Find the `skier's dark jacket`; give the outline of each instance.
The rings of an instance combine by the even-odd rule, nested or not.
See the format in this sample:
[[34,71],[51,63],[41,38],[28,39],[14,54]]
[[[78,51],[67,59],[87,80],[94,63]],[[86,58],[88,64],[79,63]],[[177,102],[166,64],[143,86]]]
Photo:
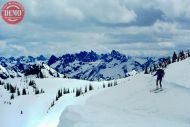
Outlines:
[[159,69],[159,71],[158,69],[154,76],[158,75],[157,76],[158,81],[159,80],[162,79],[165,74],[164,70],[163,69]]

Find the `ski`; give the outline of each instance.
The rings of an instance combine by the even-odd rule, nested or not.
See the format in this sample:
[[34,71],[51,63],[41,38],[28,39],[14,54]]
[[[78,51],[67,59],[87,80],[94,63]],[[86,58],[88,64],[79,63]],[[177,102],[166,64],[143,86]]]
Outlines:
[[163,91],[163,89],[159,89],[155,91],[154,92],[154,93],[158,93],[162,91]]
[[159,90],[157,87],[156,89],[153,89],[149,91],[152,92]]

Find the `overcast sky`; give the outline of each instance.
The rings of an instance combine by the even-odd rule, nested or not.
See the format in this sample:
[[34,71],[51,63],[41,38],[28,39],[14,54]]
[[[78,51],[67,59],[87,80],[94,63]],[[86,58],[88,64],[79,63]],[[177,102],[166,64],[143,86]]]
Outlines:
[[[85,50],[88,51],[93,50],[99,53],[108,52],[114,49],[119,51],[128,55],[165,55],[169,54],[175,50],[186,49],[190,48],[190,0],[19,0],[25,8],[25,18],[20,24],[14,25],[7,25],[0,17],[0,56],[9,56],[32,55],[36,56],[40,54],[49,55],[53,54],[57,55],[61,55],[65,53],[72,53]],[[6,1],[7,0],[0,0],[0,9]]]

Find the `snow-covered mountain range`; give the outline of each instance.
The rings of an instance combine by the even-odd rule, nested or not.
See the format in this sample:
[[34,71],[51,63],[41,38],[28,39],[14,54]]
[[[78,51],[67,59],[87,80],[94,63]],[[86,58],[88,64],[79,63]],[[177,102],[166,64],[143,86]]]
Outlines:
[[[0,71],[0,77],[2,78],[15,77],[19,77],[23,75],[33,75],[33,71],[28,71],[29,69],[34,68],[35,64],[37,64],[41,63],[41,65],[46,66],[44,69],[47,69],[48,72],[50,70],[46,68],[51,68],[57,71],[58,75],[52,75],[53,77],[61,75],[59,73],[66,75],[68,77],[77,79],[92,80],[108,80],[122,78],[129,76],[131,71],[134,71],[139,72],[143,70],[144,70],[145,66],[151,65],[152,64],[159,60],[158,59],[153,57],[135,57],[127,56],[118,52],[118,51],[113,50],[111,53],[99,54],[93,51],[89,52],[83,51],[79,53],[71,54],[65,54],[62,56],[58,57],[54,55],[53,55],[49,58],[42,55],[38,57],[34,57],[30,56],[27,57],[23,56],[16,58],[12,57],[8,58],[0,57],[0,64],[2,69],[0,70],[5,71],[4,73]],[[39,73],[39,69],[38,71],[35,73]],[[47,74],[43,74],[41,75],[45,75]]]
[[[184,72],[190,72],[190,58],[185,58],[187,59],[169,64],[165,70],[165,76],[163,80],[163,91],[156,93],[150,91],[156,88],[156,77],[154,77],[150,74],[139,73],[135,75],[135,71],[131,72],[134,76],[127,77],[122,79],[107,81],[88,81],[64,78],[47,78],[41,79],[30,76],[14,78],[9,78],[4,80],[0,79],[0,118],[1,127],[77,127],[113,127],[117,126],[122,127],[126,127],[126,125],[130,127],[153,127],[151,126],[160,127],[189,127],[190,125],[189,121],[190,115],[189,109],[190,103],[188,100],[190,97],[190,87],[189,83],[190,79],[190,75]],[[1,73],[6,74],[6,70],[1,65]],[[78,89],[82,91],[79,96],[76,96]],[[90,91],[90,85],[94,88]],[[62,96],[58,96],[60,93],[60,88]],[[50,68],[46,66],[48,70]],[[42,67],[42,70],[46,67]],[[64,92],[65,90],[70,92]]]

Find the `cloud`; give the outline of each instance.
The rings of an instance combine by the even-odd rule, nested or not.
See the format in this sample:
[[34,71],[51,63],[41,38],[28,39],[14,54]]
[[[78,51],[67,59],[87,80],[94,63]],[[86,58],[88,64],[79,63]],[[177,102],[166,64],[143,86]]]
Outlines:
[[0,48],[2,49],[6,47],[6,42],[5,41],[1,41],[0,39]]
[[152,6],[159,9],[163,11],[167,17],[172,19],[175,20],[177,18],[188,18],[189,20],[190,16],[190,11],[189,7],[190,1],[188,0],[183,0],[183,2],[178,0],[171,0],[170,2],[163,0],[156,0],[155,3],[154,2]]
[[[97,20],[101,22],[108,23],[129,23],[136,20],[136,16],[137,17],[134,11],[129,9],[121,2],[120,2],[113,0],[108,0],[102,1],[96,0],[92,0],[90,4],[87,3],[83,5],[86,5],[86,10],[88,10],[86,14],[88,17],[92,17]],[[97,9],[92,9],[92,8],[96,8]]]
[[79,9],[75,7],[70,6],[67,2],[67,0],[63,1],[59,0],[52,1],[42,0],[39,2],[38,0],[34,0],[30,2],[26,1],[23,1],[23,2],[26,6],[26,11],[27,9],[28,13],[31,17],[28,18],[31,20],[37,20],[35,21],[45,20],[64,21],[81,20],[85,17],[84,16],[80,9]]
[[26,14],[23,22],[17,25],[8,25],[0,18],[0,28],[2,32],[0,34],[0,47],[1,49],[0,54],[8,56],[31,55],[36,55],[43,54],[48,55],[55,54],[62,55],[63,53],[76,52],[83,50],[94,50],[100,52],[107,52],[114,49],[130,55],[150,55],[148,54],[159,55],[168,54],[174,50],[178,50],[189,47],[190,36],[189,38],[190,31],[189,28],[190,14],[190,10],[188,6],[190,4],[189,0],[180,1],[178,0],[171,0],[170,2],[163,0],[137,0],[133,1],[125,0],[93,0],[89,1],[85,0],[41,0],[34,0],[30,1],[21,1],[25,8]]
[[13,50],[15,50],[24,54],[28,53],[27,52],[27,50],[23,47],[19,45],[9,45],[9,47]]
[[28,21],[39,22],[55,23],[64,26],[65,23],[70,26],[76,23],[79,24],[83,24],[83,22],[85,22],[90,21],[95,23],[96,25],[96,22],[109,23],[129,23],[136,20],[136,15],[134,11],[127,8],[122,0],[118,1],[114,0],[103,0],[105,1],[97,0],[90,0],[92,1],[88,2],[85,0],[80,0],[76,1],[72,0],[63,0],[65,1],[59,0],[52,1],[48,0],[42,0],[39,2],[38,0],[34,0],[32,1],[23,1],[24,4],[28,15],[27,14],[27,19]]

